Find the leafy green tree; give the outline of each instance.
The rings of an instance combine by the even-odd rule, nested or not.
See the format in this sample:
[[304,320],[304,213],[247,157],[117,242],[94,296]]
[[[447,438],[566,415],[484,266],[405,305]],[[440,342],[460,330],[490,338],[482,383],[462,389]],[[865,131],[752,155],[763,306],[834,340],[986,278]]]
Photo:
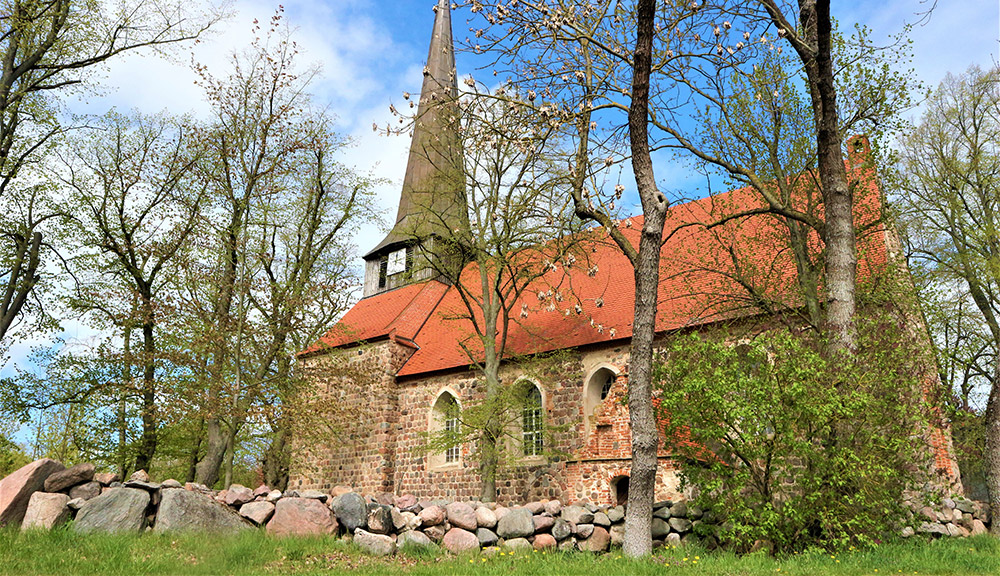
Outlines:
[[197,38],[218,19],[214,12],[201,13],[184,3],[170,0],[135,0],[112,5],[99,2],[79,2],[72,0],[3,0],[0,4],[0,100],[0,200],[3,216],[0,220],[0,343],[6,343],[8,333],[25,311],[32,310],[38,322],[46,319],[41,310],[42,298],[32,297],[35,286],[41,281],[46,251],[53,245],[43,241],[43,231],[59,213],[49,200],[50,188],[43,184],[46,172],[42,160],[53,144],[53,139],[66,130],[60,119],[61,106],[58,97],[88,87],[88,78],[95,66],[122,53],[142,49],[160,49]]
[[[967,294],[977,313],[973,324],[984,328],[980,333],[988,360],[979,364],[987,367],[988,397],[984,416],[986,480],[991,506],[1000,506],[1000,368],[996,360],[1000,345],[1000,232],[1000,147],[1000,70],[973,67],[961,76],[949,75],[928,100],[921,120],[901,143],[901,169],[900,198],[911,265],[932,280],[925,285],[934,290],[941,290],[957,299]],[[999,523],[990,529],[1000,534]],[[931,291],[925,288],[924,293],[932,297]],[[970,359],[981,357],[978,351]]]

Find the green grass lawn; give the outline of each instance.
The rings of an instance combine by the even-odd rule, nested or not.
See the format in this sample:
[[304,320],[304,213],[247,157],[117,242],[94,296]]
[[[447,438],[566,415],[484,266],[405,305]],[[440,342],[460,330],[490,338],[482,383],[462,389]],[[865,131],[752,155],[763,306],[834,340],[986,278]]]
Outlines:
[[271,538],[258,531],[234,537],[197,535],[83,536],[64,530],[21,534],[10,529],[0,531],[0,574],[21,575],[147,575],[222,574],[245,575],[270,574],[401,574],[423,575],[474,574],[506,576],[517,575],[579,575],[596,576],[633,575],[709,575],[772,576],[877,575],[906,574],[933,575],[1000,574],[1000,540],[985,536],[970,539],[914,540],[836,554],[818,552],[775,558],[760,554],[739,557],[726,553],[710,553],[694,548],[659,550],[653,558],[635,562],[624,558],[616,551],[603,555],[525,552],[457,557],[440,554],[400,555],[387,560],[365,556],[348,543],[330,538]]

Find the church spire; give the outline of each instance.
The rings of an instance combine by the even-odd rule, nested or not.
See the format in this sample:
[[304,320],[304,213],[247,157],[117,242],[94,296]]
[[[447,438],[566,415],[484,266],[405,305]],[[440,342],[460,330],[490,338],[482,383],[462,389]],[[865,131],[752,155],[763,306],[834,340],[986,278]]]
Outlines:
[[435,20],[426,65],[423,71],[423,83],[413,127],[407,167],[403,183],[395,225],[384,240],[366,255],[366,260],[377,258],[383,253],[433,236],[448,237],[469,229],[465,187],[464,158],[459,128],[458,89],[449,0],[438,0],[435,10]]

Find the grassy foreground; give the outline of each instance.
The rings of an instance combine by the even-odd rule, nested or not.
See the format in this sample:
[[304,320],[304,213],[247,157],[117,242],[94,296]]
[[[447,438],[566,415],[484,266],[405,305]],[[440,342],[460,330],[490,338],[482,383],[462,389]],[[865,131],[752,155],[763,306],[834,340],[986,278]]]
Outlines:
[[0,530],[0,574],[23,575],[106,575],[293,574],[297,575],[350,573],[362,575],[401,574],[424,575],[473,574],[506,576],[522,574],[610,576],[617,575],[719,575],[760,576],[889,575],[894,574],[945,575],[1000,574],[1000,541],[987,535],[964,540],[910,541],[884,545],[877,548],[834,554],[819,551],[773,559],[762,554],[739,557],[725,553],[709,553],[693,548],[661,550],[651,559],[634,561],[623,558],[616,552],[603,555],[525,552],[457,557],[440,554],[400,555],[390,559],[367,557],[348,543],[328,538],[301,538],[273,539],[258,531],[234,537],[150,534],[125,536],[103,535],[82,536],[65,530],[21,534],[12,530]]

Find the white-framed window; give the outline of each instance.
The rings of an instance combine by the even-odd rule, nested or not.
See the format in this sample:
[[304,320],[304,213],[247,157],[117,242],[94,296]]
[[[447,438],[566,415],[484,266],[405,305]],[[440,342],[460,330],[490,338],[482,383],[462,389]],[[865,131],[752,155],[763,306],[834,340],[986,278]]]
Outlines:
[[439,438],[443,431],[445,438],[452,440],[442,451],[429,454],[427,460],[428,467],[432,469],[436,468],[457,466],[461,464],[461,436],[460,405],[456,396],[452,391],[445,389],[439,393],[429,411],[428,420],[428,430]]
[[[449,437],[456,441],[459,433],[459,411],[457,402],[451,394],[447,394],[444,407],[444,430]],[[445,450],[445,463],[455,463],[459,461],[460,455],[460,445],[456,443]]]
[[544,427],[542,398],[540,390],[535,385],[528,385],[525,393],[521,419],[522,427],[522,452],[524,456],[542,456],[544,447]]

